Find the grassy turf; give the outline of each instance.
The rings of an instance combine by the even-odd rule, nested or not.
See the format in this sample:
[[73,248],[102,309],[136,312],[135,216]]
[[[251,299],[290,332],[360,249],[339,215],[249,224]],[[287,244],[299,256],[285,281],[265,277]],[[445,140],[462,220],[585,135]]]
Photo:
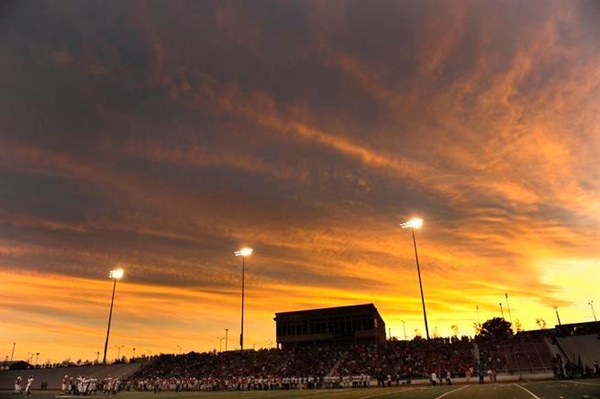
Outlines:
[[[146,392],[122,392],[111,398],[120,399],[276,399],[308,399],[312,398],[337,399],[487,399],[600,399],[600,379],[579,381],[553,381],[476,385],[462,385],[430,387],[412,387],[323,390],[258,391],[232,392],[161,392],[157,394]],[[61,393],[57,391],[39,391],[34,391],[30,399],[54,399]],[[20,397],[12,395],[10,391],[0,391],[0,397],[16,399]],[[89,396],[89,398],[102,399],[103,395]]]

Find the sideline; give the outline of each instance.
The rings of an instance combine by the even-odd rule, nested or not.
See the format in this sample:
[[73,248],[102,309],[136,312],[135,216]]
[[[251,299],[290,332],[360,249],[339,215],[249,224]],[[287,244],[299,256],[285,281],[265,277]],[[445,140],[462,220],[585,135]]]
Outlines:
[[445,393],[435,398],[436,399],[440,399],[450,394],[461,390],[469,387],[469,385],[465,385],[461,387]]
[[512,384],[520,388],[528,393],[535,399],[542,399],[536,395],[529,390],[516,383]]
[[423,389],[423,387],[409,387],[411,388],[406,388],[399,390],[395,390],[392,392],[378,392],[374,394],[369,395],[358,398],[356,399],[368,399],[386,396],[396,394],[400,392],[414,391]]
[[600,386],[600,383],[594,383],[579,381],[575,381],[569,380],[564,382],[568,382],[574,384],[588,385],[593,386]]

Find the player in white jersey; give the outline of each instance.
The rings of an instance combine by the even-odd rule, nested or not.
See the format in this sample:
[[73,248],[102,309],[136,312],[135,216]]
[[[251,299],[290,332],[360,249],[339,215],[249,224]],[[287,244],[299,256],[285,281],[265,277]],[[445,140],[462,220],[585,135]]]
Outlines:
[[19,376],[18,376],[15,381],[15,387],[14,394],[22,394],[22,378]]
[[68,375],[66,375],[62,378],[61,389],[61,390],[63,394],[67,394],[69,392],[70,388],[70,381]]
[[27,384],[25,390],[26,396],[28,396],[31,394],[31,390],[34,380],[33,375],[31,375],[28,377]]

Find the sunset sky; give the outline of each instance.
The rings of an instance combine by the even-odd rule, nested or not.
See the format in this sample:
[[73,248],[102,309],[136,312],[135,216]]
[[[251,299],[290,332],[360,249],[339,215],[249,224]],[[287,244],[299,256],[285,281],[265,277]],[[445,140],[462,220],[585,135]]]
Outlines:
[[239,347],[242,261],[233,252],[247,245],[255,250],[246,260],[245,348],[275,346],[275,312],[374,303],[395,338],[425,333],[411,231],[398,225],[416,215],[426,222],[416,233],[430,335],[450,336],[455,324],[460,335],[473,335],[473,324],[503,314],[526,329],[538,329],[537,317],[551,327],[557,324],[556,306],[562,323],[589,322],[600,310],[600,3],[589,1],[55,1],[22,1],[0,3],[0,357],[21,360],[39,352],[38,362],[102,358],[113,284],[108,271],[122,266],[126,275],[117,285],[108,356],[188,352],[225,349],[225,329],[229,329],[228,350]]

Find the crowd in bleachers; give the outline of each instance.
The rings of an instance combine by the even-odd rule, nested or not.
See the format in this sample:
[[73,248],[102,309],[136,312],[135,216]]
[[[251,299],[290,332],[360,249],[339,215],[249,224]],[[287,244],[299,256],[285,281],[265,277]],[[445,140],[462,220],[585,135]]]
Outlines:
[[522,371],[535,372],[551,371],[556,367],[557,359],[552,354],[547,343],[554,341],[542,333],[536,332],[519,333],[505,340],[498,342],[491,342],[486,345],[480,345],[479,350],[480,358],[490,367],[496,370],[511,374]]
[[129,381],[130,388],[149,391],[174,390],[232,390],[361,387],[370,386],[373,379],[381,386],[408,383],[413,379],[429,378],[432,372],[442,375],[462,376],[472,371],[477,362],[474,356],[472,343],[467,339],[455,339],[437,338],[430,340],[416,339],[412,341],[389,341],[386,345],[320,346],[304,346],[285,350],[273,349],[252,350],[242,353],[238,351],[201,353],[191,353],[184,355],[162,355],[139,370]]

